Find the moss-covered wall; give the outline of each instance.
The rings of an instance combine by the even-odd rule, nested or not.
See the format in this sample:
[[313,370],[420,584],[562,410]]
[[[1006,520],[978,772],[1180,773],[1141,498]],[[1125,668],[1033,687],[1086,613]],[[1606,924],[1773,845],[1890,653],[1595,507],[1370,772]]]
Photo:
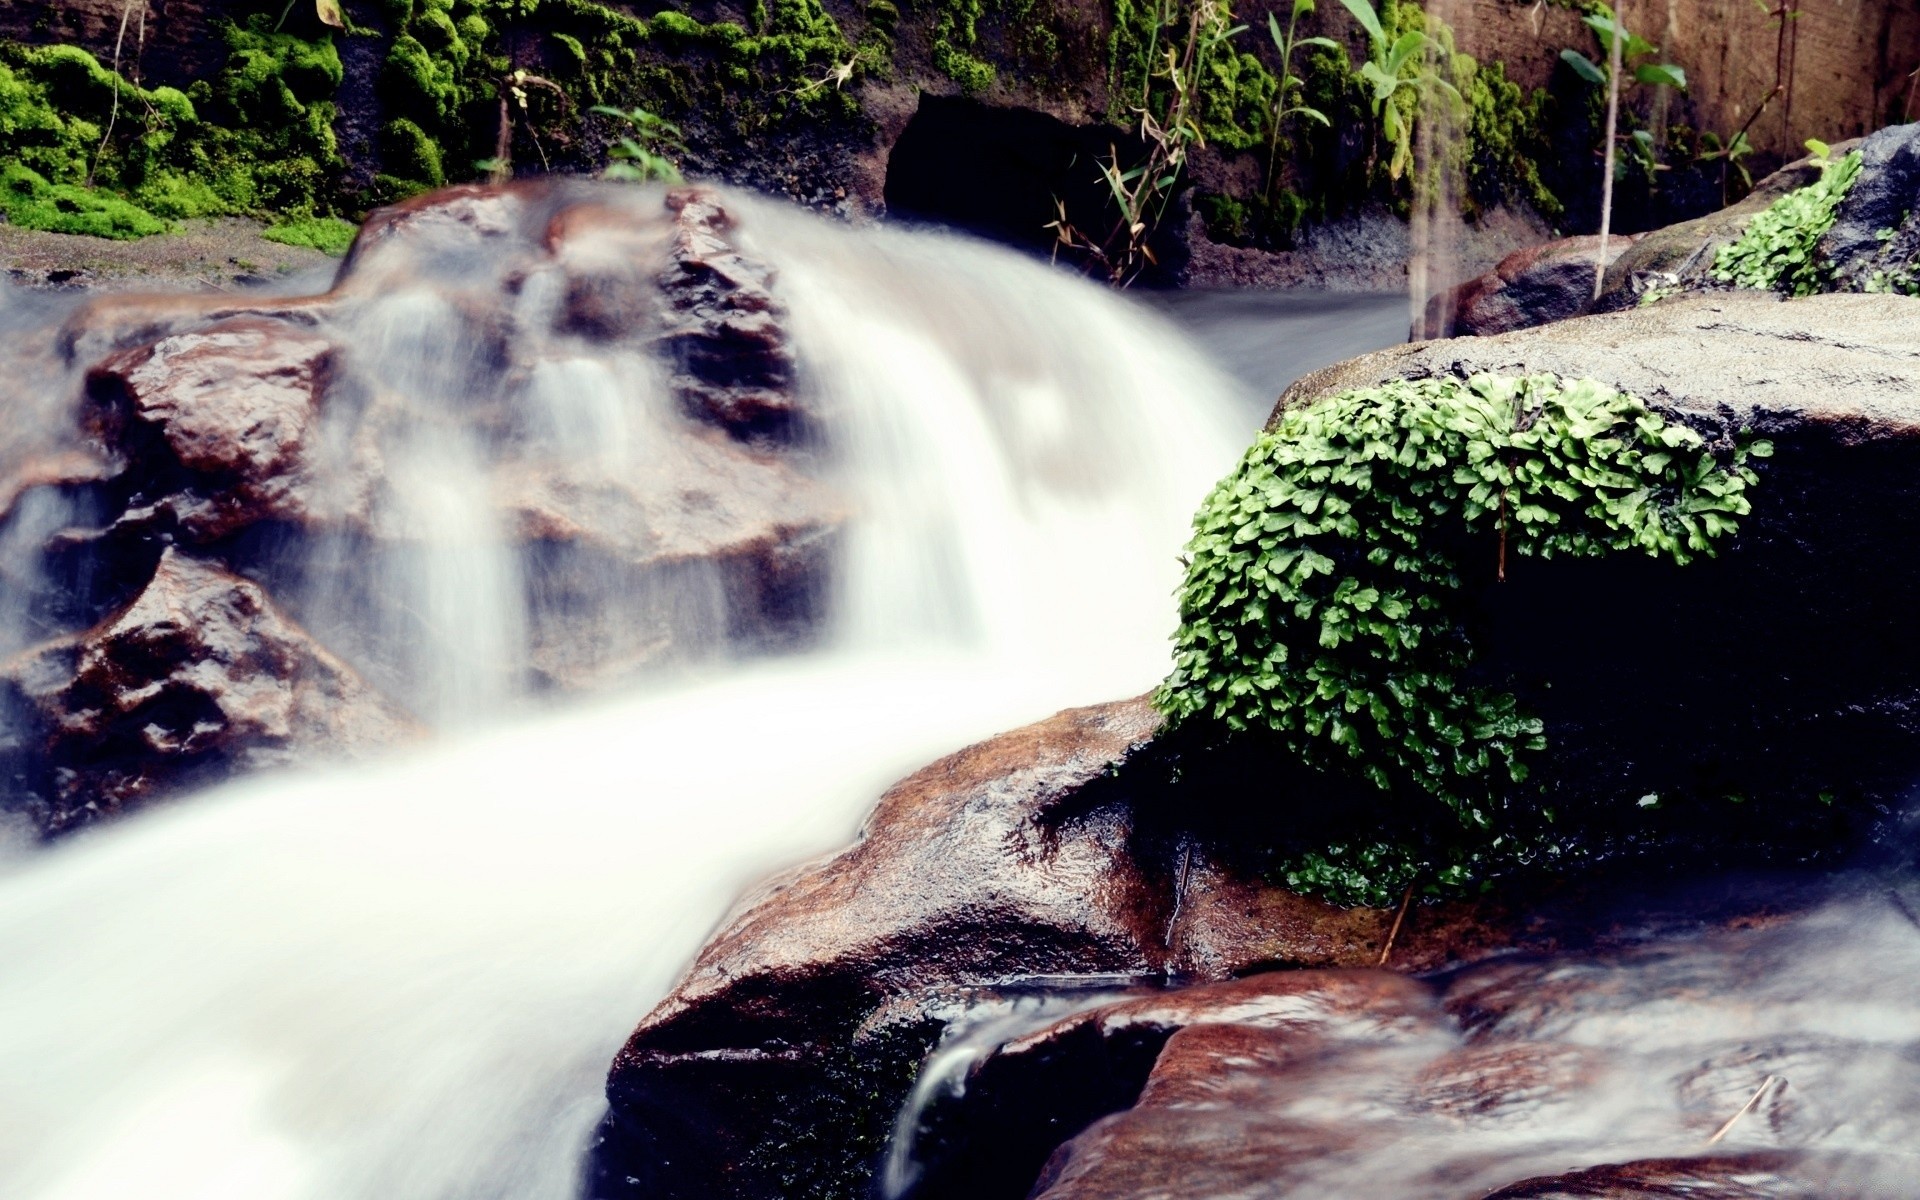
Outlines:
[[[606,6],[593,0],[348,0],[345,29],[324,26],[310,0],[122,4],[83,0],[70,4],[15,5],[0,15],[0,121],[6,176],[0,202],[13,222],[133,237],[187,216],[270,212],[300,222],[348,217],[428,187],[502,171],[597,170],[620,127],[594,106],[647,107],[686,129],[685,167],[827,205],[879,207],[876,174],[860,165],[883,156],[920,90],[1039,110],[1076,126],[1131,124],[1140,105],[1159,106],[1150,63],[1185,31],[1185,4],[1166,22],[1148,0],[693,0]],[[1205,137],[1185,178],[1215,238],[1264,248],[1286,247],[1298,226],[1374,202],[1406,207],[1412,183],[1387,171],[1375,115],[1336,52],[1314,48],[1294,58],[1303,82],[1287,99],[1325,112],[1328,127],[1297,118],[1272,128],[1279,64],[1265,21],[1292,8],[1264,2],[1239,4],[1231,20],[1247,26],[1211,58],[1200,84],[1198,110]],[[1469,108],[1461,154],[1467,212],[1527,204],[1572,230],[1592,225],[1598,187],[1596,90],[1556,63],[1563,44],[1592,49],[1572,12],[1492,0],[1449,0],[1460,29],[1429,22],[1456,50],[1447,69]],[[1739,184],[1698,113],[1727,111],[1735,98],[1694,89],[1657,131],[1668,171],[1630,167],[1622,186],[1624,226],[1649,225],[1715,205]],[[1852,80],[1801,82],[1799,112],[1868,110],[1884,100],[1880,77],[1906,63],[1889,50]],[[1305,20],[1301,32],[1336,38],[1356,62],[1367,50],[1358,26],[1337,4]],[[1920,27],[1920,0],[1874,0],[1860,21],[1892,30]],[[1389,25],[1409,29],[1428,20],[1411,2],[1382,4]],[[1674,0],[1696,24],[1735,0]],[[1629,96],[1628,128],[1651,125],[1652,96]],[[1696,77],[1743,81],[1740,73],[1674,56]]]

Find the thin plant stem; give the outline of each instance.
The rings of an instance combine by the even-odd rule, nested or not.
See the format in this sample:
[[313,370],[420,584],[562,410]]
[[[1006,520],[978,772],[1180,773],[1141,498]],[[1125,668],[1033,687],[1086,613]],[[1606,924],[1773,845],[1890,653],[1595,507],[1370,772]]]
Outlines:
[[1605,124],[1602,193],[1598,248],[1596,254],[1593,298],[1596,302],[1602,294],[1608,262],[1608,246],[1613,199],[1618,108],[1625,36],[1625,26],[1623,16],[1624,0],[1615,9],[1609,49],[1609,93]]
[[111,138],[117,118],[122,83],[120,67],[124,39],[136,0],[124,0],[113,57],[113,94],[108,123],[87,173],[86,186],[92,187],[99,162]]
[[1404,891],[1399,908],[1377,960],[1376,966],[1384,967],[1387,963],[1398,935],[1401,929],[1409,908],[1415,885],[1410,883]]

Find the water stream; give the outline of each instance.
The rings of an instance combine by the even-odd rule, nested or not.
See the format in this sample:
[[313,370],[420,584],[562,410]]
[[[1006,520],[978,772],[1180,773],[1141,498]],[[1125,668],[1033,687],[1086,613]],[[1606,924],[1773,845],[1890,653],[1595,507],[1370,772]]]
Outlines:
[[[374,593],[328,591],[358,548],[323,540],[298,567],[306,622],[445,733],[428,749],[363,765],[259,776],[70,840],[14,866],[0,885],[0,1196],[10,1200],[124,1197],[427,1200],[570,1197],[611,1055],[739,890],[765,872],[842,845],[883,786],[941,753],[1065,706],[1143,690],[1162,672],[1176,553],[1193,503],[1238,453],[1253,401],[1166,323],[1096,288],[1005,252],[936,235],[852,232],[738,197],[750,249],[778,267],[807,387],[835,431],[825,471],[854,497],[858,512],[836,568],[828,636],[811,650],[762,661],[723,651],[613,699],[543,712],[526,708],[530,579],[479,490],[501,456],[597,455],[608,474],[649,470],[650,432],[676,418],[650,361],[557,343],[513,402],[529,419],[485,420],[487,352],[438,293],[395,276],[345,318],[358,388],[407,400],[382,429],[388,477],[374,516],[404,531]],[[635,599],[612,582],[597,595],[583,639],[628,617]],[[350,445],[378,404],[339,405],[328,444]],[[639,598],[700,611],[697,595]],[[8,532],[39,518],[22,504]]]

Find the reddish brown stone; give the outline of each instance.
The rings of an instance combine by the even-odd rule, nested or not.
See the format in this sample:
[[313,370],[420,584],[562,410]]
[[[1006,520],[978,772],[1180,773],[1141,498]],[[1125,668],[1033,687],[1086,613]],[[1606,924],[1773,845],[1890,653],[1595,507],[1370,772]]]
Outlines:
[[[1520,250],[1501,260],[1493,270],[1429,300],[1429,328],[1447,328],[1455,335],[1486,335],[1562,320],[1584,312],[1593,304],[1596,263],[1601,240],[1595,234],[1557,240]],[[1606,263],[1610,265],[1631,247],[1637,236],[1614,235],[1608,239]]]
[[[309,516],[307,444],[332,373],[335,349],[329,340],[307,331],[261,318],[235,317],[198,331],[172,335],[111,357],[90,372],[89,388],[107,409],[98,419],[110,446],[127,457],[141,481],[173,486],[172,493],[154,503],[169,510],[182,531],[194,541],[211,541],[260,520],[300,520]],[[165,455],[151,454],[142,442],[150,434],[165,444]],[[185,482],[168,479],[174,465],[188,473]]]
[[286,761],[300,749],[325,746],[329,752],[350,754],[415,735],[413,722],[366,687],[355,673],[276,609],[260,586],[171,548],[163,554],[151,580],[130,604],[90,630],[28,651],[4,666],[0,678],[35,710],[46,733],[39,753],[57,787],[40,801],[44,825],[51,833],[121,809],[190,778],[214,775],[237,760],[256,766]]

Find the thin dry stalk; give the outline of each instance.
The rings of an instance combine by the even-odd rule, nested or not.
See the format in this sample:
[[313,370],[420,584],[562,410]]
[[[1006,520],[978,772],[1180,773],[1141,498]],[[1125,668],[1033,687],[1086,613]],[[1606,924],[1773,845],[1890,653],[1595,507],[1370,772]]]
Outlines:
[[[99,161],[110,141],[117,118],[121,86],[120,66],[125,36],[136,0],[124,0],[113,56],[113,94],[109,118],[103,136],[90,165],[86,179],[86,186],[92,187]],[[143,6],[142,19],[142,42],[144,39],[144,0],[140,0]]]
[[1415,885],[1409,884],[1405,890],[1396,915],[1379,955],[1376,965],[1384,967],[1387,963],[1410,906]]
[[1609,54],[1609,90],[1604,139],[1602,198],[1593,297],[1596,301],[1600,298],[1604,285],[1613,198],[1618,110],[1625,37],[1624,0],[1620,0],[1615,7]]
[[1786,1082],[1781,1076],[1769,1074],[1744,1105],[1718,1129],[1706,1143],[1709,1146],[1720,1143],[1742,1118],[1755,1108],[1766,1093],[1778,1083]]

